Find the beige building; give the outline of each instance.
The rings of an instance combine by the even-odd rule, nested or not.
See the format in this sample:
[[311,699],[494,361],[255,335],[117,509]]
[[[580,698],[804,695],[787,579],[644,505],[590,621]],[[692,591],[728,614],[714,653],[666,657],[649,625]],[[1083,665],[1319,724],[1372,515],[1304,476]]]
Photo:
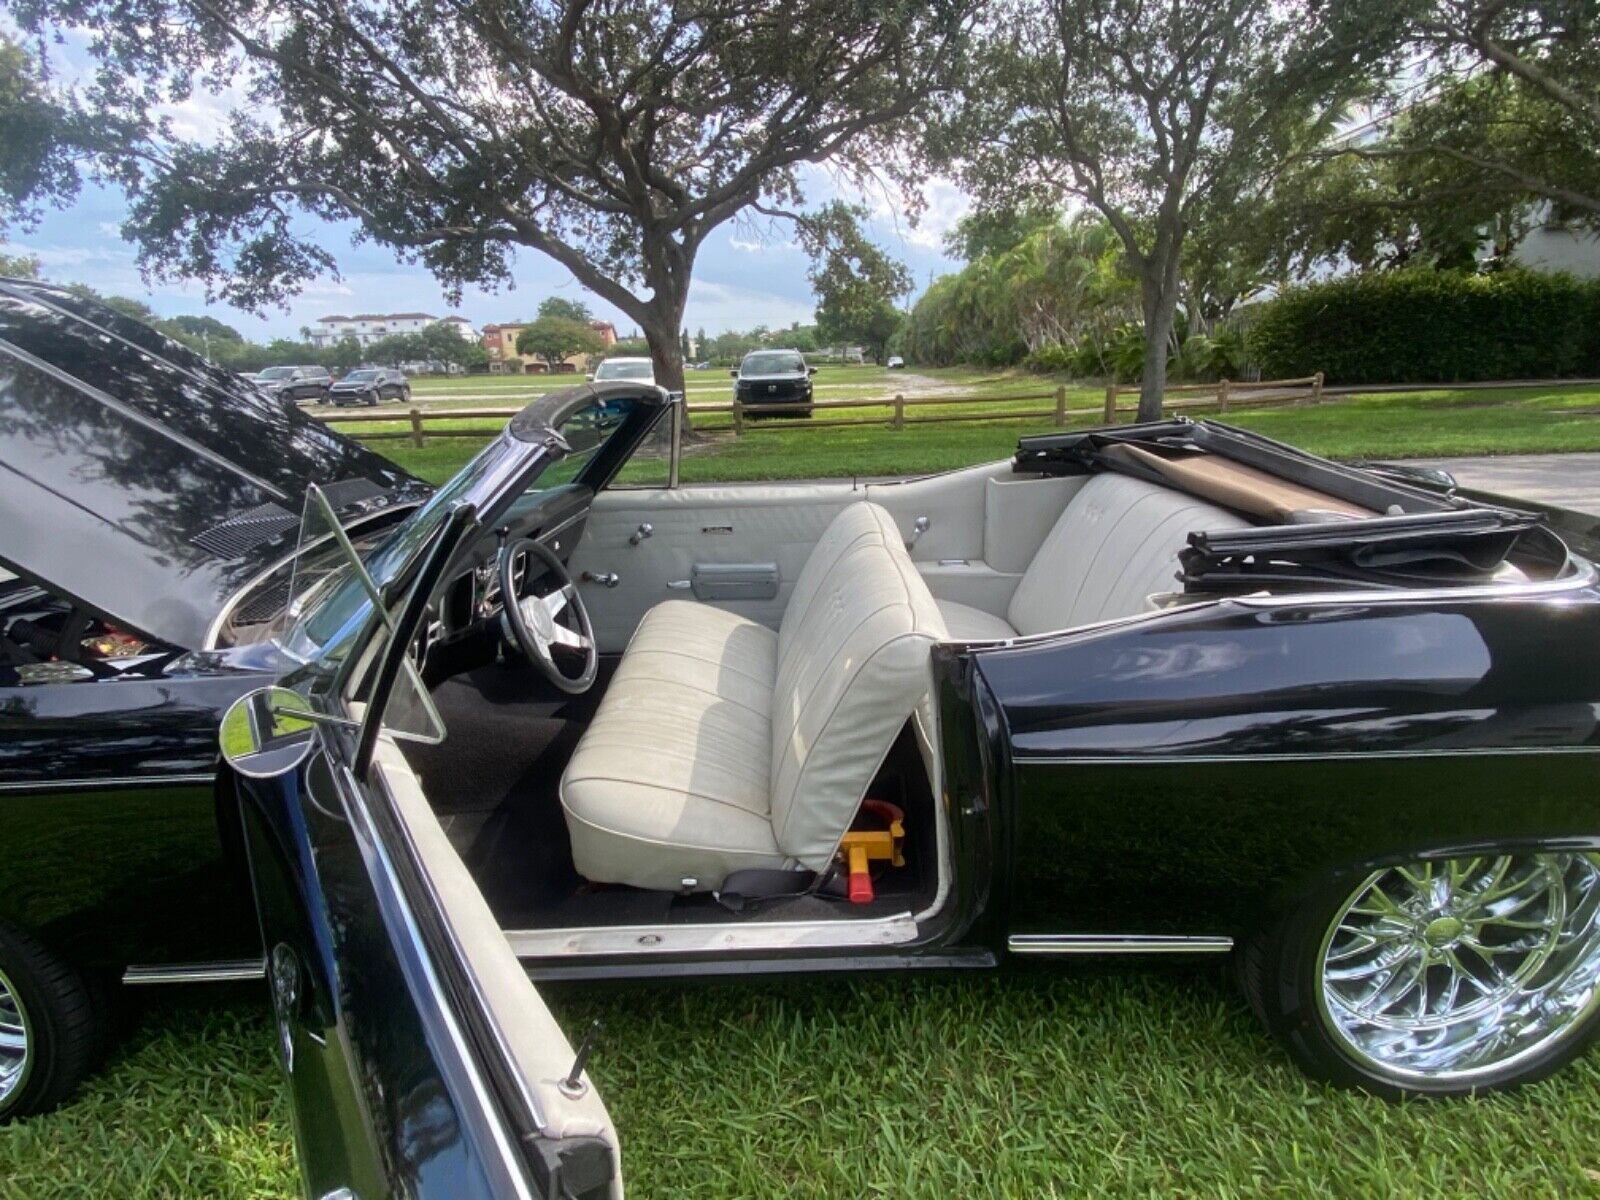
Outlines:
[[[489,359],[489,372],[497,374],[511,374],[584,373],[588,371],[590,356],[581,354],[571,356],[556,366],[553,371],[543,360],[533,356],[518,354],[516,347],[517,337],[528,323],[486,324],[482,330],[482,343]],[[592,321],[589,327],[599,336],[603,350],[616,344],[618,338],[614,327],[610,322]]]

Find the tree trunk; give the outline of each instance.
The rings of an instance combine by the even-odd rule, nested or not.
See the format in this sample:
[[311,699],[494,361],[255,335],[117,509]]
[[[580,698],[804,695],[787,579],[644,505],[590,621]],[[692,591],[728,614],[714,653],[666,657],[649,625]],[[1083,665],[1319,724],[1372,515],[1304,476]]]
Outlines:
[[1161,420],[1163,413],[1163,402],[1167,375],[1168,345],[1172,335],[1178,296],[1178,258],[1176,249],[1170,251],[1171,264],[1151,261],[1142,277],[1141,286],[1145,341],[1137,421],[1144,422]]

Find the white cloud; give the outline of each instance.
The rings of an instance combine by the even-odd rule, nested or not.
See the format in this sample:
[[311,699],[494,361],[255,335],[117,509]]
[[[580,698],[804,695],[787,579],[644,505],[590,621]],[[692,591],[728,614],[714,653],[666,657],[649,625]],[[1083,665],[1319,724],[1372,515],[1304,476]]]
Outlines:
[[747,329],[759,324],[774,328],[786,327],[795,322],[808,323],[814,318],[814,307],[811,302],[756,289],[698,278],[691,285],[685,318],[686,325],[692,329],[704,327],[708,330]]
[[904,242],[924,249],[937,250],[941,247],[945,236],[972,208],[971,198],[951,179],[936,176],[925,181],[919,190],[922,209],[914,225],[903,214],[912,207],[904,196],[880,195],[872,206],[871,215],[875,220],[888,223],[897,231]]

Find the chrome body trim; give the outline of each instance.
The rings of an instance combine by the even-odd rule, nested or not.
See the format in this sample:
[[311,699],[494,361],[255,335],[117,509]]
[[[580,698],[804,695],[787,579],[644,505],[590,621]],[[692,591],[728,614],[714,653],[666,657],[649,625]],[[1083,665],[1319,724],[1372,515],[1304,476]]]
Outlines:
[[1600,745],[1554,745],[1550,746],[1355,751],[1293,752],[1278,753],[1256,752],[1236,754],[1168,754],[1156,755],[1122,754],[1097,756],[1077,754],[1052,755],[1044,754],[1017,755],[1010,760],[1016,765],[1163,765],[1256,762],[1326,761],[1391,759],[1570,754],[1600,755]]
[[215,773],[186,773],[175,775],[147,776],[125,776],[79,779],[53,779],[0,781],[0,793],[19,792],[109,789],[132,787],[158,787],[179,785],[212,784],[216,778]]
[[1098,934],[1014,934],[1007,937],[1007,949],[1014,954],[1030,956],[1075,955],[1224,953],[1233,950],[1233,938],[1224,936],[1132,935]]
[[123,973],[122,983],[134,986],[168,984],[240,982],[258,980],[266,978],[265,959],[167,965],[129,965]]
[[715,956],[768,950],[823,949],[900,945],[916,939],[917,923],[909,911],[888,917],[864,920],[675,924],[521,930],[505,929],[504,935],[519,958],[549,960],[621,955],[644,956],[685,953]]

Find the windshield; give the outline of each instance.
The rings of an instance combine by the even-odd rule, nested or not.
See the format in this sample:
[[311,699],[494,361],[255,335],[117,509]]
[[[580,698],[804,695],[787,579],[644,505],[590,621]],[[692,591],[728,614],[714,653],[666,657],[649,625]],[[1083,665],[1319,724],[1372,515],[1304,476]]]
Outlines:
[[[563,413],[554,430],[566,447],[549,442],[549,426],[538,423],[538,400],[378,545],[357,560],[364,572],[353,571],[349,556],[329,556],[325,548],[333,533],[325,516],[308,505],[307,513],[318,517],[314,525],[304,518],[284,631],[274,639],[285,653],[301,663],[315,659],[340,663],[371,616],[374,591],[396,602],[395,586],[414,569],[431,540],[457,506],[470,503],[485,519],[492,519],[495,504],[506,499],[513,484],[518,495],[574,482],[640,405],[651,403],[634,395],[587,401]],[[321,546],[319,559],[308,553],[315,546]],[[325,565],[314,570],[314,560]]]
[[352,372],[343,378],[348,382],[364,382],[374,380],[378,378],[379,372],[375,370],[360,370]]
[[746,356],[740,372],[745,375],[791,374],[804,371],[805,367],[803,359],[796,353],[763,353]]
[[270,367],[258,373],[257,378],[261,379],[272,380],[286,378],[293,374],[294,368],[290,367]]
[[633,362],[613,360],[601,363],[595,374],[596,380],[653,380],[653,365],[647,361]]

